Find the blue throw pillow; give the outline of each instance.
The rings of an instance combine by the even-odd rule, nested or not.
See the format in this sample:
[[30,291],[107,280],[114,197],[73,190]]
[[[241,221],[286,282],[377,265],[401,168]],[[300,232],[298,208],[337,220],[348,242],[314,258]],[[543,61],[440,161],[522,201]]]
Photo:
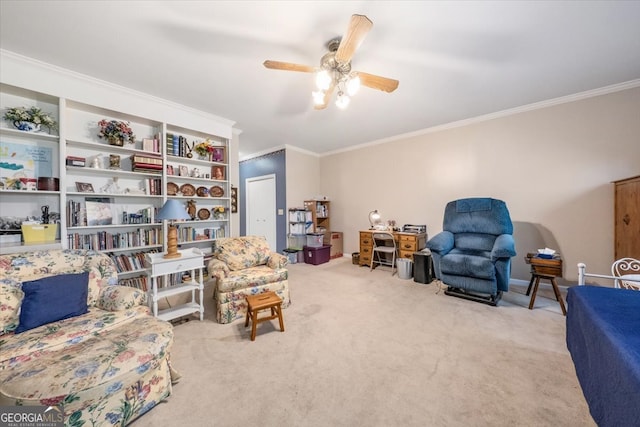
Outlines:
[[14,333],[20,333],[48,323],[85,314],[88,310],[87,302],[88,292],[88,272],[82,273],[57,275],[36,280],[23,282],[22,289],[24,296],[21,306],[18,326]]

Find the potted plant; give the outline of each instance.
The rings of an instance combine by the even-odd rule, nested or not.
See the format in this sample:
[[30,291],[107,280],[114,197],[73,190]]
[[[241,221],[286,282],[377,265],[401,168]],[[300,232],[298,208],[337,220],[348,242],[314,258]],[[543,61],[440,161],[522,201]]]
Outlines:
[[129,122],[104,119],[98,122],[99,130],[98,137],[107,139],[110,145],[122,146],[126,139],[129,143],[134,143],[135,136],[129,124]]
[[18,130],[36,132],[41,130],[41,126],[46,126],[49,131],[57,129],[57,123],[49,113],[43,112],[40,108],[33,106],[35,107],[16,107],[8,108],[4,115],[4,119],[11,122]]

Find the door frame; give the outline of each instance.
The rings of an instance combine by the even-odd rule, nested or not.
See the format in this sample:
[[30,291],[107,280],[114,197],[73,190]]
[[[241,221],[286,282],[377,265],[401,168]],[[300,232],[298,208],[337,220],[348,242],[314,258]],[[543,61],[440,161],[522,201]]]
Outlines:
[[275,244],[277,245],[278,233],[277,223],[278,217],[277,212],[277,178],[275,173],[247,178],[245,178],[245,192],[244,190],[245,198],[245,230],[247,235],[249,234],[250,226],[249,227],[250,217],[250,198],[248,188],[250,183],[256,181],[273,180],[273,189],[274,207],[276,211],[274,211],[274,219],[273,223],[274,231]]

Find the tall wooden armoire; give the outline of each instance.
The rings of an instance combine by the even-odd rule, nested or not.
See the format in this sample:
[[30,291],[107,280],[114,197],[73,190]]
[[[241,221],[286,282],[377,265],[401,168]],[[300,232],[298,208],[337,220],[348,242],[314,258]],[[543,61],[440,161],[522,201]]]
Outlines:
[[640,259],[640,176],[633,177],[613,182],[615,189],[615,258],[616,260],[626,257]]

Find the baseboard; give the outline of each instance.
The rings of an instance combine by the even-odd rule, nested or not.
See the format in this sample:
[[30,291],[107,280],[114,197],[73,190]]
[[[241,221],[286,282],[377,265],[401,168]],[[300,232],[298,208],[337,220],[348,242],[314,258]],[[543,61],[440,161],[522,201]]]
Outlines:
[[[509,283],[512,284],[517,285],[528,286],[530,282],[528,280],[516,279],[510,279]],[[541,287],[545,287],[552,288],[552,287],[551,283],[540,281],[539,284],[539,288]],[[569,287],[570,286],[562,285],[558,284],[558,288],[563,289],[568,289]]]

